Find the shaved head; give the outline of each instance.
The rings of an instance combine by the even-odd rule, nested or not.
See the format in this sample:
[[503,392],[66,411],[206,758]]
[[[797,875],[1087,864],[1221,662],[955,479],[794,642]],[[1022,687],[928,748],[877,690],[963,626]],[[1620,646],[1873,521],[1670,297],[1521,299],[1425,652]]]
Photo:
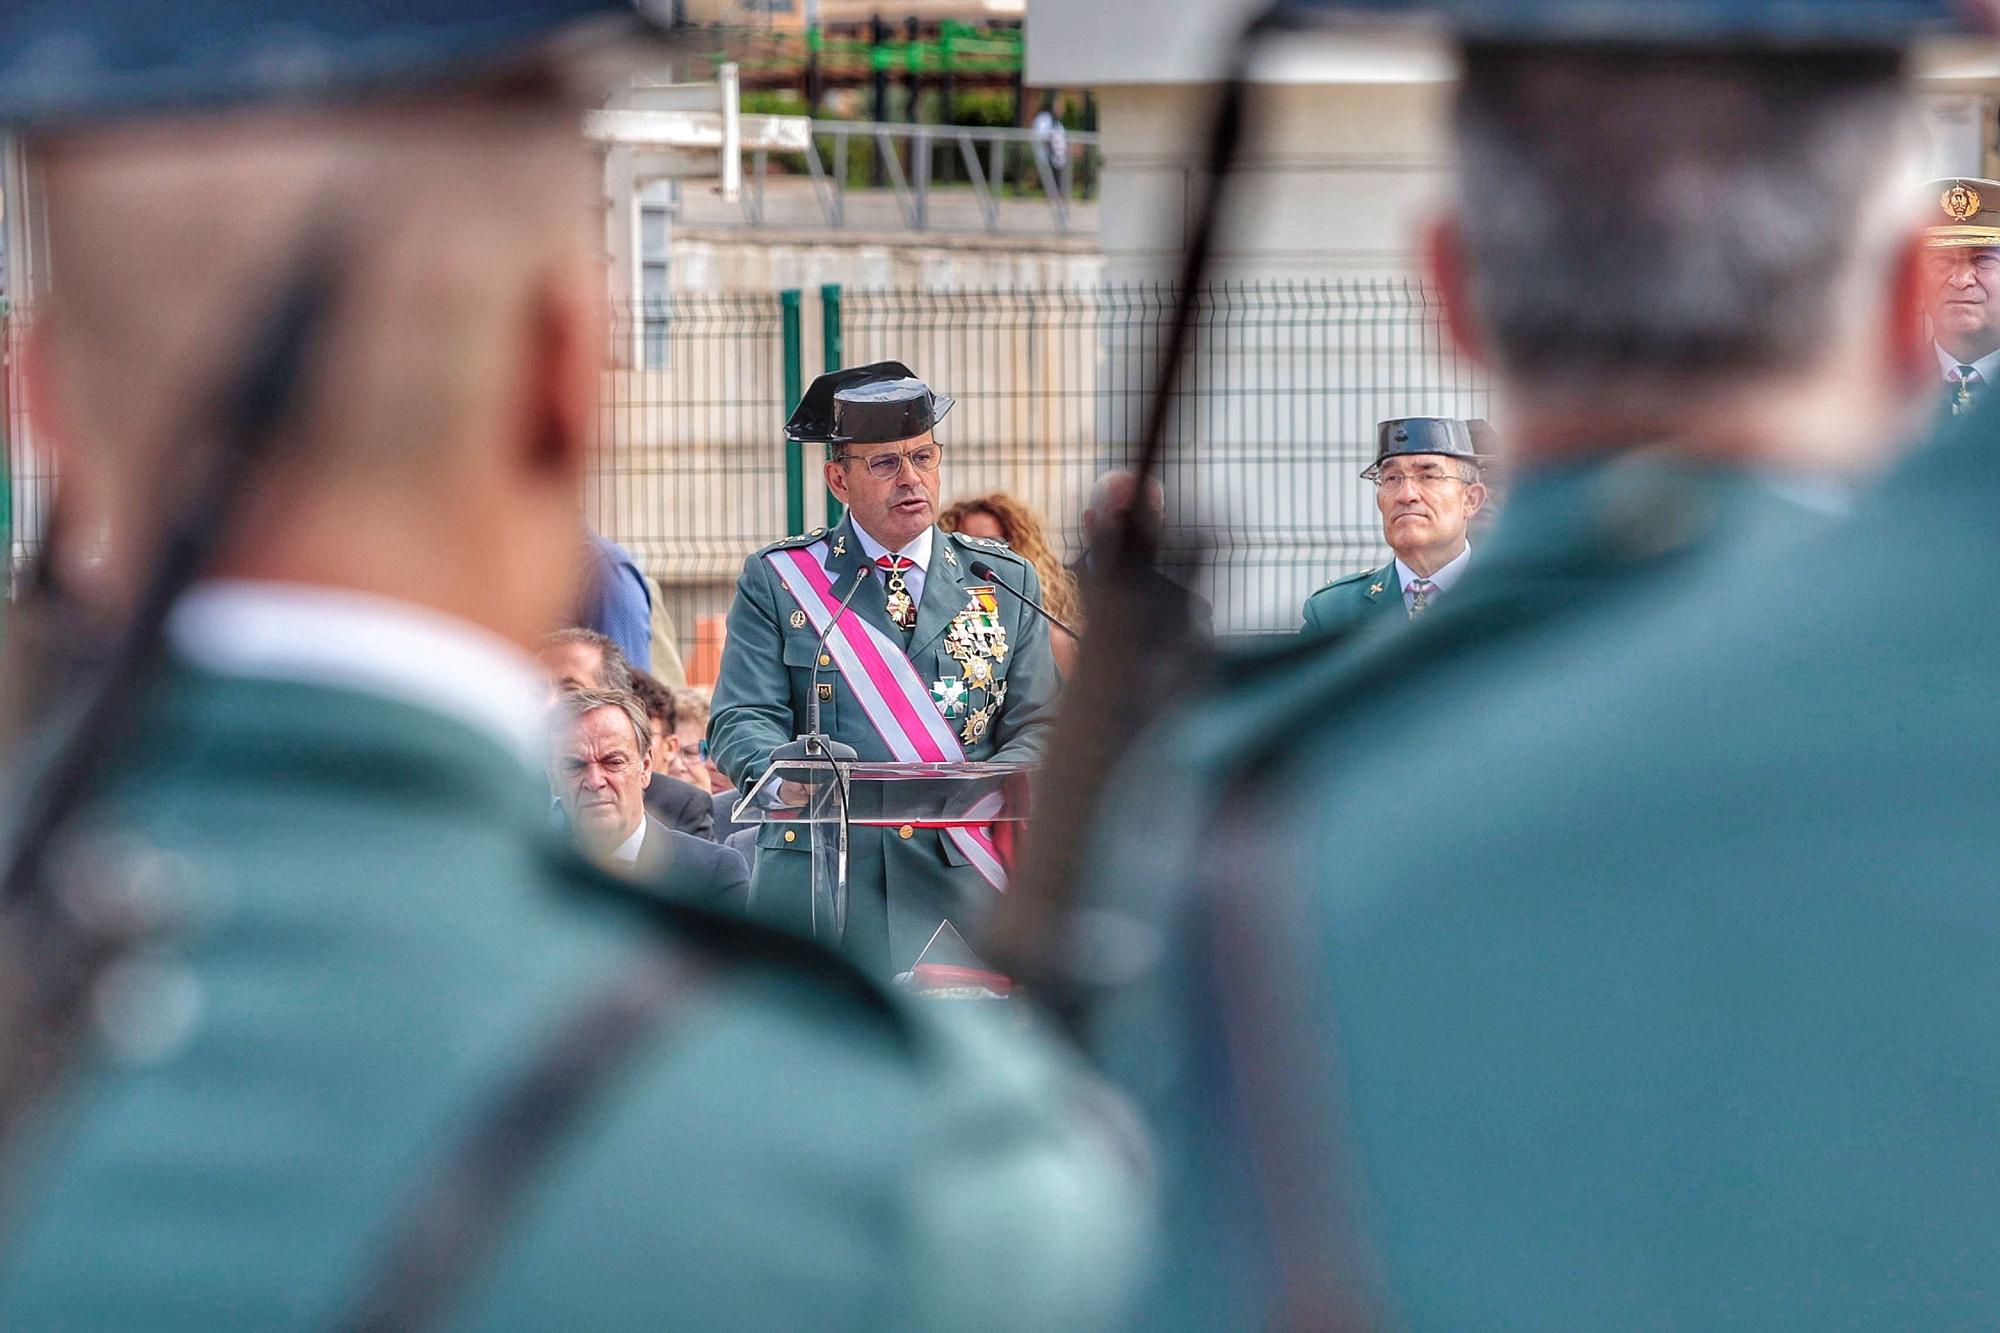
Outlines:
[[[337,112],[286,111],[101,129],[39,141],[32,150],[47,208],[52,295],[36,331],[36,421],[59,453],[65,514],[103,543],[106,592],[119,598],[156,542],[161,503],[187,474],[186,448],[197,445],[253,328],[310,243],[331,248],[336,268],[329,324],[314,349],[294,438],[286,438],[226,561],[258,576],[348,582],[419,602],[472,591],[410,586],[405,567],[452,528],[525,522],[518,552],[493,551],[499,578],[542,558],[555,571],[572,570],[584,439],[591,425],[603,328],[595,210],[601,190],[573,113],[558,105],[498,98],[473,104],[389,106]],[[568,600],[530,578],[518,591],[543,606],[531,627],[522,612],[452,607],[476,620],[507,619],[509,636],[531,644]],[[549,511],[562,513],[560,538],[544,540],[538,528]]]

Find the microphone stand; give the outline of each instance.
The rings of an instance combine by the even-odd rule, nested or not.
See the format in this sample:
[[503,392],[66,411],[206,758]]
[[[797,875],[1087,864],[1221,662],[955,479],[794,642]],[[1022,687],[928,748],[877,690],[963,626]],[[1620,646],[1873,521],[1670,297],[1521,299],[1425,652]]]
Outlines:
[[[847,774],[839,762],[859,759],[853,746],[830,739],[820,728],[820,676],[826,642],[873,571],[873,567],[865,564],[857,572],[853,585],[816,641],[809,687],[808,728],[804,733],[773,751],[770,764],[828,762],[838,805],[836,884],[838,889],[829,905],[830,930],[822,937],[819,894],[812,893],[814,935],[836,946],[844,937],[847,913],[846,889],[851,817]],[[807,812],[810,819],[817,804],[817,791],[808,799]],[[812,833],[816,845],[819,835]]]
[[1082,636],[1077,630],[1056,617],[1040,603],[999,576],[987,562],[975,561],[970,564],[970,571],[977,577],[988,580],[1007,590],[1021,602],[1041,615],[1048,623],[1072,637],[1081,641]]

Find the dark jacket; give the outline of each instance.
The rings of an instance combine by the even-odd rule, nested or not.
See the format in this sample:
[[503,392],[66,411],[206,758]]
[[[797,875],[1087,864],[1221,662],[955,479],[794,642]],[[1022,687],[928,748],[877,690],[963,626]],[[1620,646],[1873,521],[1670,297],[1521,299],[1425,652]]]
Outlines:
[[1362,626],[1380,620],[1409,619],[1394,561],[1384,567],[1355,574],[1326,585],[1310,596],[1304,604],[1302,632],[1329,638],[1344,637]]
[[748,904],[749,869],[742,855],[705,839],[671,828],[649,813],[647,827],[632,874],[637,880],[674,900],[729,911],[742,911]]
[[655,771],[645,794],[645,804],[648,811],[668,827],[701,839],[716,841],[713,797],[692,784]]

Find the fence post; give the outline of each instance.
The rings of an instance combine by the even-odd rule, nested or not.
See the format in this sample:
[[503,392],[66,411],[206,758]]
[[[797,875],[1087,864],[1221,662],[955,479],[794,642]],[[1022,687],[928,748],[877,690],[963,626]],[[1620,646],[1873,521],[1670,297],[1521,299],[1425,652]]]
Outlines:
[[[841,311],[842,289],[839,283],[828,283],[821,286],[822,339],[824,372],[830,373],[843,368],[843,353],[841,331]],[[839,522],[844,512],[843,505],[828,491],[826,498],[826,523],[829,528]]]
[[[782,318],[785,397],[788,414],[796,410],[803,393],[802,355],[801,290],[788,288],[780,293]],[[786,499],[786,532],[794,534],[805,532],[805,490],[803,448],[800,442],[787,436],[785,447]]]

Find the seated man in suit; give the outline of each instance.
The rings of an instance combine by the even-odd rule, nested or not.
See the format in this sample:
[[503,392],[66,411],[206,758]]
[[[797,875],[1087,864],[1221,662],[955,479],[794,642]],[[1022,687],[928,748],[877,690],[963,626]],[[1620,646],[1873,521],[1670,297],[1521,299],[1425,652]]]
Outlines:
[[1480,474],[1481,454],[1476,450],[1468,423],[1448,418],[1410,418],[1379,423],[1377,459],[1361,476],[1375,484],[1385,539],[1395,555],[1389,564],[1335,581],[1314,593],[1303,606],[1304,633],[1340,638],[1378,618],[1415,619],[1449,589],[1469,564],[1468,527],[1483,508],[1487,493]]
[[577,845],[586,855],[608,869],[625,874],[682,901],[738,910],[747,904],[748,866],[740,855],[695,836],[670,828],[646,811],[645,792],[653,777],[650,730],[643,706],[632,693],[586,690],[566,693],[556,702],[557,725],[551,745],[551,777]]

